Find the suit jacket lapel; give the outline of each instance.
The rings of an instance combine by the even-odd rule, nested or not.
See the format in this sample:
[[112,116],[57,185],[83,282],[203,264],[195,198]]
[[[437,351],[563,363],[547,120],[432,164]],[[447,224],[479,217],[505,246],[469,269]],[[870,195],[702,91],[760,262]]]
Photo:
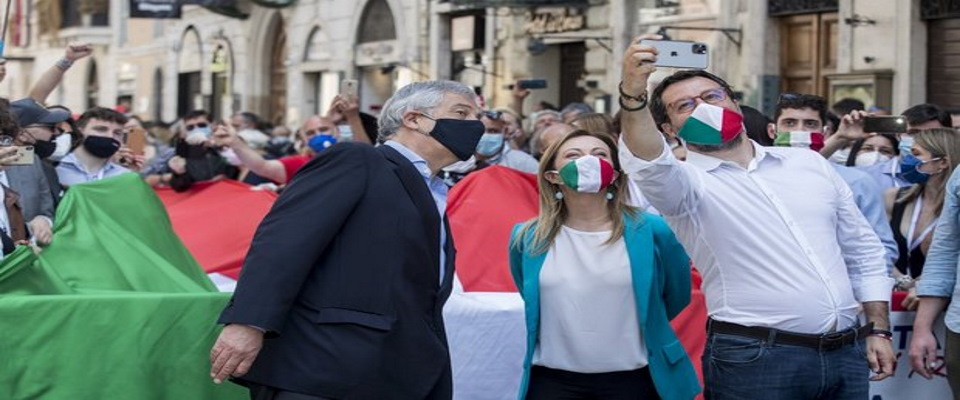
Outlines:
[[[426,233],[431,256],[430,266],[434,284],[439,281],[439,258],[440,250],[439,241],[440,217],[432,195],[423,178],[409,160],[390,146],[379,146],[378,148],[387,160],[393,163],[395,167],[394,171],[398,176],[404,188],[416,206],[417,211],[421,215],[422,225]],[[449,243],[451,243],[449,232],[447,238]],[[447,259],[452,258],[448,252]]]

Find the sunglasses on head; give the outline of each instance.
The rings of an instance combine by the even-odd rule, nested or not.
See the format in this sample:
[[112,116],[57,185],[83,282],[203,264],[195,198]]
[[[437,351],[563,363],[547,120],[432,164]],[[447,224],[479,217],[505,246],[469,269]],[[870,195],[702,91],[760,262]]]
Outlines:
[[185,127],[187,131],[191,131],[196,128],[206,128],[210,125],[207,123],[198,123],[196,124],[186,125]]
[[486,110],[482,111],[481,110],[479,117],[487,117],[488,119],[495,120],[500,120],[502,116],[502,112],[498,111]]

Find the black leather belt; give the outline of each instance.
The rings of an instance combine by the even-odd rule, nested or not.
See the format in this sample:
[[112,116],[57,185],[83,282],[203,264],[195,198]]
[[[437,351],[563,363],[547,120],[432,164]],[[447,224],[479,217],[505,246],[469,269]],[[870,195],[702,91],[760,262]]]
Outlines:
[[804,334],[763,327],[751,327],[712,319],[708,320],[707,332],[734,335],[769,341],[773,344],[783,344],[807,347],[824,351],[832,351],[854,343],[859,338],[867,337],[873,326],[873,322],[861,327],[850,328],[842,331],[822,334]]

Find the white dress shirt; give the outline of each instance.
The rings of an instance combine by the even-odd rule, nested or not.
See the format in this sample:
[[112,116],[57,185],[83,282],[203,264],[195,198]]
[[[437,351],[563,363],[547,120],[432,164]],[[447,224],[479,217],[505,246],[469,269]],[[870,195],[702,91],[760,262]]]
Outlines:
[[612,232],[585,232],[562,226],[545,258],[540,275],[540,334],[532,361],[534,365],[582,373],[599,373],[634,370],[647,366],[648,359],[638,320],[630,262],[625,242],[622,237],[613,244],[606,244]]
[[762,147],[751,141],[756,155],[745,170],[735,163],[691,151],[685,163],[677,161],[665,142],[663,152],[656,160],[646,161],[635,157],[621,140],[620,159],[624,170],[635,179],[646,197],[664,216],[702,274],[709,315],[714,319],[750,326],[763,326],[804,333],[821,333],[843,329],[855,325],[859,312],[859,302],[889,301],[893,282],[887,273],[884,249],[873,229],[855,205],[851,191],[826,160],[817,153],[806,149],[779,147]]

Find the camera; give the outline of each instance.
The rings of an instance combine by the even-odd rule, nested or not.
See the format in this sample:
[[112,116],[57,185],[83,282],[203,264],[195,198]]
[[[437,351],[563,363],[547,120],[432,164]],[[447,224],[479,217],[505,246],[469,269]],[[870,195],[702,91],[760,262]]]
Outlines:
[[707,48],[706,44],[702,43],[693,43],[692,46],[692,52],[695,54],[706,54],[707,52]]

